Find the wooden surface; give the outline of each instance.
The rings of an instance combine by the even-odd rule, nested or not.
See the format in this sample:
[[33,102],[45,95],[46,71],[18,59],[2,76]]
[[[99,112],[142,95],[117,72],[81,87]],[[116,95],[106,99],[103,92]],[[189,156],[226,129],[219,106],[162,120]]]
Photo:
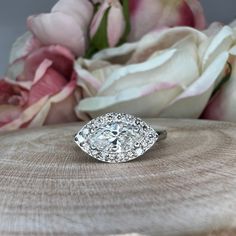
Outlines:
[[[82,126],[79,124],[69,124],[62,126],[45,127],[40,129],[24,130],[0,135],[0,235],[134,235],[236,235],[235,227],[236,223],[236,124],[200,121],[176,120],[161,120],[148,121],[154,126],[166,127],[168,131],[168,139],[152,149],[143,157],[131,162],[123,164],[112,164],[100,163],[84,154],[73,142],[73,134]],[[220,233],[227,229],[227,234]],[[218,233],[207,234],[213,231]]]

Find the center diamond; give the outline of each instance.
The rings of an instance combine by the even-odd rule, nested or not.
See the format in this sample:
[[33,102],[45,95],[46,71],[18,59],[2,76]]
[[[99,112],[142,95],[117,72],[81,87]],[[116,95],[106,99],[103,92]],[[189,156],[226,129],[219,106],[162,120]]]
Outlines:
[[134,140],[141,140],[143,139],[141,135],[139,133],[135,132],[132,126],[124,123],[119,122],[119,123],[112,122],[112,123],[103,127],[97,129],[97,130],[88,142],[90,145],[95,147],[99,150],[106,152],[113,153],[119,153],[126,152],[132,150],[133,146],[134,146],[136,141]]

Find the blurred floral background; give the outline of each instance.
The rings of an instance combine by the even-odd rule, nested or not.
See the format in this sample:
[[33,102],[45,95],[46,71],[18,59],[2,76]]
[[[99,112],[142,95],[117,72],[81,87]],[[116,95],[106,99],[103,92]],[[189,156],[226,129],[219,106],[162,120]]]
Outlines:
[[[8,64],[8,59],[11,47],[14,42],[16,38],[23,34],[27,29],[25,22],[26,18],[30,15],[37,14],[45,12],[53,6],[58,0],[43,0],[39,1],[25,0],[17,1],[13,0],[9,0],[1,3],[0,14],[0,28],[1,32],[0,43],[0,49],[2,57],[0,59],[0,74],[4,73]],[[216,1],[214,0],[200,0],[201,3],[204,9],[205,15],[208,23],[218,21],[225,23],[229,23],[234,20],[236,16],[235,7],[235,0]]]
[[[142,117],[196,118],[219,120],[236,121],[236,96],[235,92],[236,84],[236,23],[232,21],[227,25],[228,19],[219,18],[212,20],[206,13],[208,8],[196,0],[178,0],[174,1],[154,0],[121,0],[60,0],[51,8],[43,9],[42,13],[28,16],[25,20],[27,28],[25,33],[14,42],[10,54],[9,63],[0,80],[0,131],[12,130],[27,127],[35,127],[51,124],[87,120],[110,111],[125,112]],[[9,26],[5,23],[3,27],[9,30]],[[225,4],[222,11],[227,11]]]

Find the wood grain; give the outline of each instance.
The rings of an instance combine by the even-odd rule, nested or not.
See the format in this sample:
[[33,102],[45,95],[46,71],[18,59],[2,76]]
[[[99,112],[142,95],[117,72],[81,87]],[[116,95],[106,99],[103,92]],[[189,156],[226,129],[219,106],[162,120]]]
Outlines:
[[111,164],[101,163],[87,156],[73,142],[73,135],[82,125],[78,123],[13,132],[0,135],[0,235],[127,235],[234,235],[236,224],[236,124],[193,120],[171,120],[161,119],[147,121],[154,127],[166,127],[168,131],[168,139],[157,145],[144,156],[131,162],[123,164]]

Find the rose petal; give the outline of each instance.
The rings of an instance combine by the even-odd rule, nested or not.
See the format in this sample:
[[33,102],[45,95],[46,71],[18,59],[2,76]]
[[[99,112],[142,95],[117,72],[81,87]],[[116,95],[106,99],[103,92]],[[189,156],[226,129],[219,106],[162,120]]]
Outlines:
[[72,15],[77,21],[83,29],[85,31],[91,20],[91,18],[93,11],[93,7],[89,0],[79,0],[81,1],[75,0],[59,0],[54,6],[52,9],[52,12],[62,12],[68,15]]
[[156,31],[148,34],[143,37],[139,42],[133,43],[126,43],[119,47],[115,48],[104,49],[96,54],[91,58],[94,60],[105,60],[113,62],[111,63],[126,64],[130,64],[142,62],[146,60],[150,57],[153,52],[168,49],[180,40],[190,36],[194,37],[192,39],[197,45],[201,43],[208,38],[202,33],[194,29],[186,27],[176,27],[176,28],[161,30],[163,31]]
[[36,16],[32,16],[28,18],[28,26],[31,32],[45,45],[53,45],[58,44],[64,46],[68,48],[77,56],[83,55],[87,46],[87,29],[91,20],[93,13],[93,5],[89,1],[85,0],[60,0],[53,8],[51,13],[45,14],[41,14]]
[[9,63],[11,64],[15,62],[15,61],[25,57],[30,53],[35,50],[41,47],[41,43],[35,38],[33,36],[30,32],[26,32],[26,33],[19,37],[13,45],[10,54],[10,58]]
[[101,86],[102,83],[94,76],[87,70],[82,67],[82,64],[84,64],[84,60],[83,59],[79,59],[75,64],[75,70],[78,76],[78,79],[77,84],[82,87],[89,96],[95,95],[98,90]]
[[72,94],[76,86],[76,82],[77,81],[73,80],[67,84],[60,92],[53,96],[49,98],[42,108],[34,118],[31,122],[28,127],[37,127],[41,126],[45,124],[56,124],[58,123],[76,121],[77,119],[76,114],[75,116],[74,108],[77,102]]
[[77,112],[85,112],[89,113],[92,117],[107,113],[108,112],[123,112],[131,114],[139,115],[145,117],[156,117],[158,114],[170,101],[172,99],[183,90],[180,85],[176,84],[162,83],[157,84],[145,85],[143,86],[126,89],[114,95],[106,96],[100,96],[83,99],[76,108]]
[[100,51],[97,53],[93,55],[92,59],[95,60],[107,60],[117,64],[125,64],[129,59],[132,54],[135,50],[138,44],[139,43],[126,43],[118,47],[105,49]]
[[236,45],[232,47],[229,51],[231,55],[236,56]]
[[68,48],[78,56],[84,55],[85,51],[86,43],[84,33],[81,27],[78,23],[74,18],[75,17],[59,12],[54,12],[56,13],[42,14],[36,16],[32,16],[28,18],[28,27],[39,40],[45,45],[49,45],[58,44]]
[[202,46],[200,54],[202,54],[201,58],[202,58],[201,62],[203,70],[205,70],[214,59],[215,58],[223,52],[226,51],[228,51],[234,42],[235,41],[235,37],[233,32],[231,28],[227,26],[226,26],[222,28],[216,36],[209,40],[210,43],[204,43],[205,47]]
[[79,121],[77,117],[74,109],[78,103],[78,102],[73,94],[70,95],[63,100],[59,102],[55,103],[52,103],[51,106],[50,110],[44,123],[44,125],[57,124],[59,124],[73,122]]
[[159,18],[160,20],[162,16],[163,6],[160,1],[152,0],[138,0],[140,1],[134,0],[130,0],[129,2],[131,9],[130,8],[131,20],[131,26],[132,30],[130,33],[129,37],[129,41],[135,41],[139,39],[144,35],[153,30],[157,27],[158,21]]
[[78,85],[83,88],[84,94],[83,92],[84,97],[93,96],[95,96],[101,87],[103,83],[107,80],[108,77],[112,72],[114,70],[121,67],[122,66],[115,65],[111,65],[110,63],[102,61],[98,61],[88,60],[80,58],[76,61],[75,66],[75,70],[78,76],[77,85]]
[[202,29],[205,25],[205,20],[202,7],[198,1],[194,0],[187,0],[171,1],[143,0],[138,0],[140,1],[133,0],[129,0],[130,5],[131,25],[131,31],[129,37],[129,41],[133,41],[138,40],[144,35],[156,29],[159,29],[165,27],[171,27],[179,25],[184,25],[198,28]]
[[234,61],[232,65],[233,70],[229,81],[222,86],[221,88],[210,101],[207,106],[202,115],[201,118],[205,119],[218,120],[222,120],[227,121],[236,122],[236,62]]
[[202,112],[206,105],[213,91],[216,81],[221,74],[225,67],[229,55],[226,51],[217,57],[201,76],[198,80],[197,80],[190,86],[179,96],[172,101],[169,106],[164,109],[160,115],[160,117],[186,118],[198,118]]
[[[13,81],[7,78],[3,78],[1,79],[0,80],[0,105],[5,104],[13,105],[8,101],[10,100],[12,96],[19,96],[19,99],[22,101],[18,103],[25,104],[25,102],[28,98],[28,92],[26,88],[22,86],[22,83],[15,81]],[[27,92],[27,96],[26,94]],[[17,104],[13,104],[15,105]]]
[[[156,70],[169,61],[173,57],[176,52],[176,50],[172,49],[174,50],[169,50],[163,53],[158,57],[154,58],[142,63],[129,65],[128,66],[124,66],[114,71],[108,78],[105,82],[100,90],[99,89],[98,95],[102,95],[106,94],[107,95],[112,93],[115,91],[119,91],[125,88],[129,88],[135,86],[139,86],[140,83],[149,83],[149,80],[154,80],[154,78],[156,82],[156,77],[151,77],[154,75],[150,72],[156,73]],[[150,76],[146,76],[148,72]],[[143,79],[146,78],[145,80]]]
[[206,21],[204,11],[202,7],[200,2],[196,0],[185,0],[185,1],[188,5],[189,9],[190,8],[193,15],[193,25],[191,25],[191,26],[200,30],[203,30],[206,26]]
[[47,96],[40,99],[40,100],[31,106],[26,109],[20,114],[18,118],[13,120],[12,122],[8,123],[0,128],[0,132],[5,131],[15,130],[18,129],[24,124],[30,121],[41,109],[46,102],[48,98]]
[[[107,30],[108,40],[109,46],[112,47],[116,46],[122,37],[124,33],[125,27],[125,20],[124,18],[122,6],[119,1],[114,1],[116,2],[112,2],[110,10],[108,16],[108,26]],[[113,29],[115,28],[116,30]]]
[[20,78],[19,78],[23,71],[24,67],[24,61],[28,54],[29,55],[32,51],[36,50],[41,47],[41,43],[35,38],[33,36],[30,32],[27,32],[16,40],[16,42],[14,43],[10,53],[10,60],[9,62],[10,64],[7,70],[6,75],[7,77],[12,79],[13,80],[22,79]]
[[208,27],[208,28],[203,31],[204,33],[205,34],[209,37],[217,35],[220,30],[224,27],[223,23],[219,22],[215,22],[211,23]]
[[[57,93],[65,86],[67,82],[63,76],[61,75],[56,71],[51,68],[49,68],[37,83],[33,84],[29,94],[29,98],[28,105],[31,105],[36,102],[43,97],[47,96],[51,96]],[[40,66],[39,69],[40,71]]]
[[25,62],[25,60],[24,59],[20,59],[16,61],[14,61],[16,62],[8,66],[6,74],[6,76],[12,80],[17,81],[15,80],[20,81],[24,80],[25,79],[21,76],[24,70]]
[[22,110],[19,106],[7,105],[0,105],[0,128],[13,120],[19,117],[22,111]]
[[12,80],[7,77],[5,77],[4,80],[6,82],[10,85],[15,86],[19,86],[19,87],[24,89],[26,90],[30,90],[32,85],[32,82],[30,81],[18,81]]
[[52,68],[56,71],[57,71],[64,76],[68,80],[69,80],[71,76],[71,72],[73,69],[73,65],[74,57],[71,52],[67,49],[63,47],[58,45],[56,46],[52,45],[54,46],[44,47],[43,47],[36,51],[32,53],[26,58],[24,72],[25,80],[33,81],[35,79],[35,75],[36,71],[41,63],[46,59],[52,62]]
[[[150,59],[142,63],[125,66],[115,71],[108,78],[101,89],[99,91],[97,95],[99,96],[104,95],[109,95],[115,92],[123,90],[125,88],[132,88],[134,85],[137,86],[144,84],[163,82],[176,83],[181,84],[183,88],[188,86],[198,78],[199,74],[198,64],[197,63],[196,46],[190,37],[184,40],[179,42],[179,45],[176,45],[176,49],[171,49],[163,51],[153,55]],[[185,70],[183,74],[182,68],[175,65],[181,65],[181,64],[185,65]]]
[[53,62],[47,59],[45,59],[39,66],[37,70],[36,71],[33,83],[33,85],[37,83],[44,75],[53,63]]

